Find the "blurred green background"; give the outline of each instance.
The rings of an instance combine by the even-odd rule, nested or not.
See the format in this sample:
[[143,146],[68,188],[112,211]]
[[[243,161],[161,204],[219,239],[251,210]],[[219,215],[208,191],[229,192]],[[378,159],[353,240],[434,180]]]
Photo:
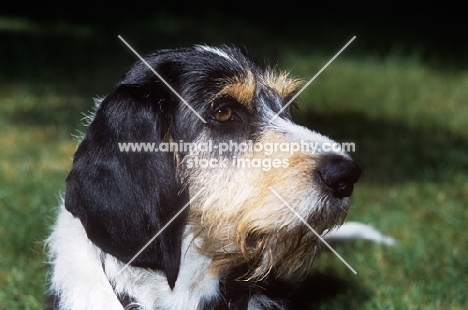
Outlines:
[[121,35],[142,55],[158,49],[202,44],[236,44],[244,47],[257,58],[291,71],[293,75],[308,80],[317,73],[339,49],[355,35],[357,39],[299,96],[299,110],[294,113],[297,121],[338,141],[355,141],[357,149],[353,156],[363,169],[363,175],[355,190],[349,219],[368,223],[399,240],[398,246],[388,248],[364,242],[335,248],[358,273],[354,276],[332,253],[322,252],[296,300],[295,309],[468,309],[468,244],[466,235],[468,186],[468,22],[462,8],[421,7],[398,9],[387,4],[377,8],[361,8],[337,2],[327,6],[293,3],[263,6],[239,2],[220,8],[209,2],[190,4],[179,3],[154,6],[110,7],[96,4],[87,7],[59,6],[53,9],[18,5],[0,12],[0,309],[41,309],[46,288],[47,268],[43,242],[54,219],[77,142],[73,137],[86,129],[81,125],[82,113],[91,109],[94,97],[105,96],[125,70],[137,59],[116,36]]

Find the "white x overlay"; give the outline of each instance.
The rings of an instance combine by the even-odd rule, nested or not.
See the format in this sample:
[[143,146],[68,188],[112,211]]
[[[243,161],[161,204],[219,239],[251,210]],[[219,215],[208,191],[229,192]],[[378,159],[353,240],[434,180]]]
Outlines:
[[328,63],[324,65],[325,66],[301,88],[276,114],[271,118],[269,122],[271,122],[282,112],[303,92],[315,79],[319,74],[327,68],[329,64],[335,60],[341,53],[344,49],[346,49],[349,44],[357,37],[355,35],[341,50],[336,53],[334,57],[330,59]]
[[[168,83],[160,75],[155,69],[150,66],[148,62],[119,35],[118,38],[142,61],[165,85],[201,120],[205,123],[207,123],[179,93]],[[161,233],[177,218],[204,189],[203,187],[199,192],[194,195],[187,204],[183,207],[152,237],[126,264],[118,273],[119,274],[125,270]],[[294,213],[320,240],[324,244],[354,273],[354,274],[358,274],[320,235],[275,191],[272,187],[268,188]],[[325,70],[331,62],[335,60],[341,53],[357,36],[354,36],[325,66],[297,92],[281,110],[270,119],[270,123],[299,96],[301,92],[303,92],[321,72]]]
[[355,274],[357,274],[357,273],[340,255],[323,239],[321,235],[316,232],[307,222],[307,221],[302,218],[282,197],[271,187],[268,188],[288,207],[296,216],[300,220],[319,238],[321,242],[327,246],[347,267]]
[[182,207],[162,228],[141,248],[139,252],[135,254],[131,260],[127,262],[127,263],[118,273],[118,275],[122,272],[140,255],[157,237],[175,220],[190,204],[196,197],[200,195],[200,193],[206,188],[203,188],[191,198],[187,204]]
[[171,90],[188,108],[204,123],[207,123],[201,115],[196,111],[193,108],[170,84],[166,81],[162,77],[155,69],[151,67],[147,61],[134,49],[119,35],[118,34],[118,38],[136,55],[153,73]]

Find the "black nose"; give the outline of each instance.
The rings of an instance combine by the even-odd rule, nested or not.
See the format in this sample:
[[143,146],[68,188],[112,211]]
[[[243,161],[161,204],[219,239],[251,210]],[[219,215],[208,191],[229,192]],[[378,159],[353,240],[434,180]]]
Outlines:
[[319,183],[335,197],[340,198],[349,197],[353,190],[353,186],[358,180],[361,174],[361,169],[355,162],[345,157],[338,155],[323,155],[319,160],[315,173],[315,177]]

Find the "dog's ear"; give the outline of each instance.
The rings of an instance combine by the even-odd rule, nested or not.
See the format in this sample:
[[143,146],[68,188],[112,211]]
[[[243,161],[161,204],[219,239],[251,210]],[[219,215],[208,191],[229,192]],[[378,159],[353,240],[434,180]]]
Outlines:
[[[176,103],[169,89],[145,66],[141,63],[134,66],[115,87],[114,91],[101,102],[83,140],[80,144],[75,154],[72,168],[66,180],[65,207],[76,217],[80,219],[90,240],[104,251],[127,263],[159,232],[188,201],[188,196],[177,179],[175,154],[167,152],[137,151],[121,151],[122,143],[153,143],[157,145],[170,139]],[[173,288],[179,271],[182,237],[187,211],[183,211],[131,264],[135,266],[157,269],[164,272],[171,288]],[[156,70],[167,71],[170,67],[161,56],[154,55],[151,62]],[[165,72],[169,75],[175,72]]]

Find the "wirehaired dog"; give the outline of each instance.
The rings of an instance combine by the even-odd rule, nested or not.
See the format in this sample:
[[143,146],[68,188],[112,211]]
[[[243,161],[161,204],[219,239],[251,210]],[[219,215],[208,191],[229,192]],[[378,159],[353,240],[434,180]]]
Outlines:
[[[75,154],[72,167],[67,178],[64,202],[48,242],[52,267],[48,304],[51,309],[159,309],[163,310],[226,309],[287,309],[287,302],[276,293],[281,285],[297,281],[310,267],[321,235],[345,221],[354,184],[360,176],[360,169],[343,150],[325,150],[324,145],[334,143],[329,138],[293,123],[288,104],[301,83],[287,74],[259,64],[241,49],[224,46],[218,47],[196,46],[192,48],[159,51],[146,57],[146,61],[163,79],[158,78],[141,60],[131,67],[108,96],[98,102],[86,132]],[[209,142],[216,147],[143,151],[122,151],[122,142],[129,143],[153,142],[157,145],[186,142],[198,145]],[[304,145],[316,145],[314,150],[303,148],[286,151],[280,147],[300,142]],[[223,149],[222,160],[217,145],[229,142],[230,149]],[[261,146],[280,146],[268,155]],[[366,234],[366,227],[359,227],[357,232]],[[253,147],[241,148],[248,140]]]

